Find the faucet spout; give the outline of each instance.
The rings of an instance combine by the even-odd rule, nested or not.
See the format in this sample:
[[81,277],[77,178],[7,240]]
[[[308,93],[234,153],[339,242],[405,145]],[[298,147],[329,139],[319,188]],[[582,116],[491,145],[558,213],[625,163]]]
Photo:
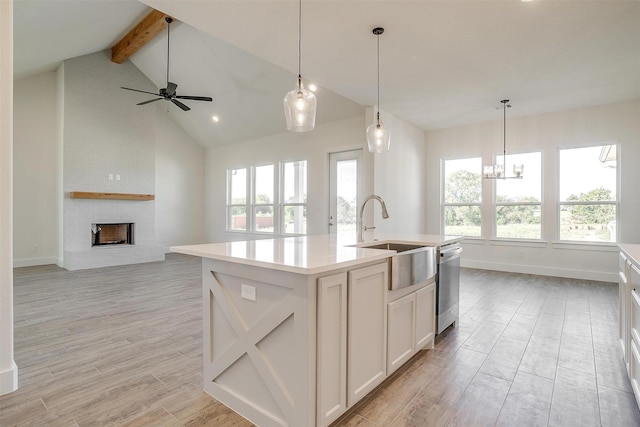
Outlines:
[[385,219],[390,218],[384,200],[379,196],[375,195],[371,195],[366,197],[361,206],[359,214],[359,220],[358,241],[359,243],[364,242],[364,232],[368,229],[373,229],[376,227],[367,227],[364,225],[363,216],[365,206],[368,201],[374,199],[380,202],[382,211],[382,218]]

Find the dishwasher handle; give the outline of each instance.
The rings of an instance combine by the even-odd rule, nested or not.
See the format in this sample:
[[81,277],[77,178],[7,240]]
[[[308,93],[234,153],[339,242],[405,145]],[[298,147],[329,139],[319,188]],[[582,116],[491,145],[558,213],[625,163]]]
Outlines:
[[441,262],[445,262],[451,259],[460,257],[461,251],[462,253],[462,249],[461,247],[457,247],[455,248],[449,249],[444,251],[440,251],[440,258]]

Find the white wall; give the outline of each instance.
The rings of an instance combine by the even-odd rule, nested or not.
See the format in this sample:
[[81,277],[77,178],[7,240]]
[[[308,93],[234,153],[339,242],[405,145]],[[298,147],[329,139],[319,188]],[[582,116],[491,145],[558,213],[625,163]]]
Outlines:
[[205,150],[171,120],[165,109],[157,108],[156,114],[156,234],[158,243],[167,250],[169,246],[179,245],[196,244],[205,242],[204,225],[205,189],[204,185],[205,171]]
[[[91,70],[97,65],[112,70],[110,79],[125,74],[122,67],[133,67],[131,63],[120,65],[110,63],[104,52],[88,55],[76,69],[82,77],[72,77],[73,67],[65,74],[65,63],[58,70],[15,81],[15,121],[14,214],[14,266],[62,263],[63,245],[62,209],[64,197],[62,167],[63,163],[65,123],[71,123],[71,129],[67,128],[67,136],[80,119],[94,123],[80,139],[79,145],[84,153],[104,154],[106,162],[100,165],[92,155],[66,159],[67,176],[80,176],[73,190],[156,193],[156,200],[152,204],[156,245],[163,253],[168,246],[198,243],[204,240],[204,149],[178,127],[173,120],[167,120],[165,110],[156,106],[137,106],[127,93],[117,87],[105,95],[108,100],[99,100],[101,113],[95,111],[96,106],[88,107],[105,84],[106,78],[86,78],[81,74],[104,75],[105,71]],[[134,142],[130,147],[127,141],[136,141],[140,136],[139,132],[123,130],[122,126],[113,123],[119,116],[104,106],[105,102],[117,109],[127,111],[133,110],[132,116],[142,113],[148,116],[147,125],[151,127],[151,137],[145,157],[152,162],[141,168],[139,158],[143,154]],[[65,82],[72,87],[78,84],[79,78],[90,87],[80,90],[80,97],[71,97],[66,101],[75,103],[74,108],[86,110],[81,114],[68,112],[65,119]],[[145,169],[150,175],[149,188],[128,188],[127,177],[141,173]],[[120,173],[122,180],[118,182],[107,180],[108,171]],[[77,175],[86,172],[84,161],[94,169],[95,175]],[[149,202],[128,202],[139,207]],[[143,75],[141,84],[150,84]],[[88,113],[90,118],[79,118]]]
[[0,395],[12,392],[18,388],[18,369],[14,360],[13,301],[12,236],[13,216],[12,179],[13,111],[13,1],[0,1],[0,92],[3,96],[0,100]]
[[14,257],[16,266],[51,264],[56,262],[57,254],[57,232],[59,219],[56,207],[58,203],[57,178],[59,173],[57,160],[56,107],[56,72],[53,71],[14,81]]
[[[385,220],[381,219],[379,207],[377,201],[373,218],[376,228],[376,232],[395,233],[424,233],[425,194],[426,190],[425,183],[424,159],[425,153],[425,131],[381,110],[381,117],[385,126],[390,129],[390,151],[374,155],[374,192],[384,199],[390,217]],[[367,108],[367,123],[374,123],[373,108]]]
[[[512,153],[539,150],[543,152],[543,243],[530,245],[491,240],[491,210],[483,209],[483,238],[479,240],[466,239],[464,246],[463,265],[480,268],[611,281],[617,281],[617,248],[613,246],[558,244],[557,179],[557,149],[611,143],[620,143],[620,196],[618,229],[620,242],[636,243],[640,241],[640,193],[637,188],[640,178],[640,169],[637,165],[640,158],[640,99],[626,102],[521,118],[511,118],[507,114],[507,152]],[[427,186],[426,233],[441,233],[440,184],[440,159],[483,156],[483,164],[493,164],[492,157],[502,152],[502,116],[494,122],[427,132],[425,165]],[[491,196],[491,182],[483,182],[483,200]]]
[[373,192],[372,175],[373,156],[368,153],[366,146],[366,127],[364,115],[319,126],[310,132],[302,133],[287,132],[239,143],[207,149],[206,180],[206,210],[205,218],[207,239],[211,242],[216,242],[269,237],[262,235],[249,235],[245,233],[225,233],[226,177],[226,169],[244,167],[257,164],[287,160],[307,159],[308,177],[308,234],[322,234],[328,232],[329,205],[329,153],[361,148],[366,152],[363,156],[362,166],[365,170],[365,193]]
[[[75,191],[144,194],[155,194],[155,108],[145,108],[135,105],[135,97],[119,88],[125,86],[151,91],[156,87],[129,61],[119,64],[111,62],[110,49],[70,59],[64,62],[64,73],[63,220],[64,267],[70,270],[164,260],[164,250],[156,243],[155,226],[155,201],[71,199],[68,194]],[[103,247],[91,247],[92,223],[135,223],[134,244]]]

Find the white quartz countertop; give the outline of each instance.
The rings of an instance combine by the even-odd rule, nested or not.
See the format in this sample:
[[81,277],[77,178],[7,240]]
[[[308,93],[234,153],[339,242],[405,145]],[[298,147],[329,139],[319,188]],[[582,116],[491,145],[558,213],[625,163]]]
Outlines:
[[618,245],[621,250],[630,258],[633,260],[635,264],[640,265],[640,244],[627,244],[619,243]]
[[[249,265],[302,274],[315,274],[327,272],[338,268],[354,266],[372,261],[383,260],[394,254],[394,251],[356,247],[355,238],[346,238],[330,234],[319,235],[230,242],[170,247],[172,252]],[[382,242],[421,244],[427,246],[439,246],[461,241],[463,237],[415,234],[377,234],[366,237],[365,242],[356,246]]]

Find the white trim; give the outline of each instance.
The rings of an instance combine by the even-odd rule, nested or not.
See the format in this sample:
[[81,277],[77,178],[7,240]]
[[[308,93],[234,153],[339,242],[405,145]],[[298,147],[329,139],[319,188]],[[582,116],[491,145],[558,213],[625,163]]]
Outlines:
[[616,283],[618,280],[618,272],[591,271],[587,270],[579,270],[531,265],[512,264],[493,262],[489,262],[461,259],[461,265],[462,267],[526,274],[568,278]]
[[13,266],[16,267],[24,267],[37,266],[55,264],[59,263],[57,257],[42,257],[40,258],[34,258],[14,259]]
[[600,243],[591,241],[586,241],[582,242],[578,241],[553,241],[551,246],[555,249],[578,250],[591,251],[614,252],[618,252],[619,250],[618,244],[615,242],[604,242]]
[[523,247],[546,248],[547,246],[547,242],[542,240],[534,239],[526,240],[528,239],[510,239],[498,238],[494,238],[489,240],[491,245],[500,246],[518,246]]
[[14,360],[12,364],[11,368],[0,372],[0,396],[18,390],[18,368]]

